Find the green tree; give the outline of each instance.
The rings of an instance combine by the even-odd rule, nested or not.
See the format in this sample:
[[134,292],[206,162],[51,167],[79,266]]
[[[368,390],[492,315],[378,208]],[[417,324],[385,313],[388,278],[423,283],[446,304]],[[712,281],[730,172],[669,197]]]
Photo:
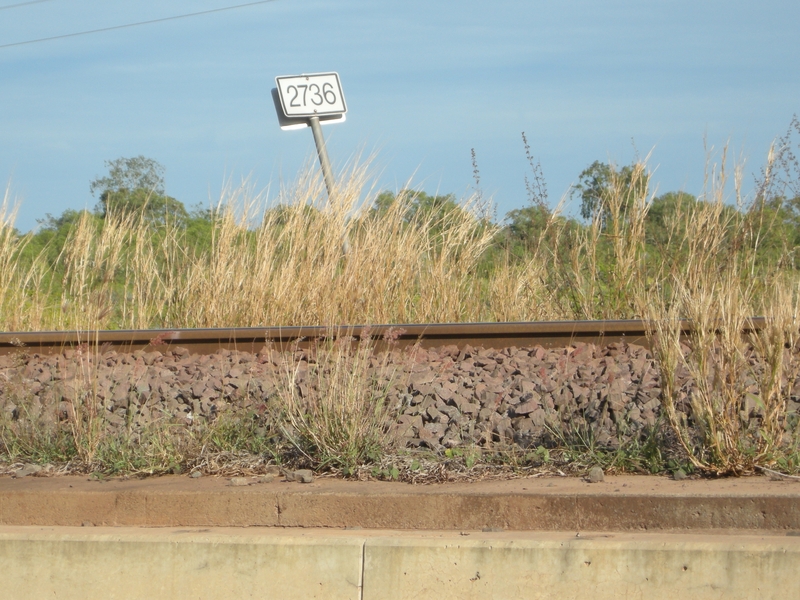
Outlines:
[[408,199],[405,221],[409,223],[416,222],[429,222],[434,229],[438,229],[449,213],[462,212],[463,208],[459,205],[454,194],[438,195],[433,196],[423,192],[403,190],[397,194],[388,191],[381,192],[374,201],[372,209],[374,215],[379,216],[385,214],[394,203],[400,198]]
[[504,220],[505,224],[498,235],[493,259],[499,261],[504,259],[513,261],[528,260],[534,256],[552,256],[557,255],[567,258],[575,242],[578,232],[584,227],[578,220],[554,214],[544,206],[535,205],[509,211]]
[[[610,164],[595,161],[581,172],[573,192],[581,198],[581,215],[585,220],[593,219],[598,211],[605,210],[608,204],[609,194],[613,191],[624,191],[627,202],[631,201],[636,195],[645,193],[649,180],[649,176],[639,177],[636,165],[627,165],[618,170]],[[601,213],[600,218],[605,220],[605,215]]]
[[529,248],[534,246],[538,241],[552,219],[552,213],[544,207],[540,206],[530,206],[519,209],[511,210],[505,217],[507,231],[510,238],[519,241],[524,247]]
[[646,234],[648,243],[659,248],[665,248],[669,242],[675,243],[682,238],[685,230],[686,216],[690,211],[695,209],[698,201],[694,195],[683,192],[667,192],[653,199],[647,214],[646,227]]
[[184,224],[189,216],[183,203],[165,194],[164,185],[164,167],[156,161],[140,155],[132,158],[120,158],[104,162],[108,169],[108,175],[94,180],[90,183],[90,192],[94,195],[98,195],[99,201],[95,209],[98,214],[103,217],[110,213],[138,213],[153,224],[162,225],[168,221],[178,224]]
[[800,249],[800,196],[788,199],[780,195],[769,198],[758,199],[745,213],[743,217],[749,226],[751,243],[755,246],[758,262],[764,264],[777,264],[784,267],[799,268],[798,259],[798,249]]

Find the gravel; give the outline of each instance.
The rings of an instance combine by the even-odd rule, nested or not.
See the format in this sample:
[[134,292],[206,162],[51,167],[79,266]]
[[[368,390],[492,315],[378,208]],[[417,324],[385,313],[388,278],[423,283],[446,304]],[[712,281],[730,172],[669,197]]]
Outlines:
[[[415,348],[372,357],[369,375],[385,393],[393,416],[389,426],[400,447],[429,449],[440,452],[463,446],[502,444],[524,448],[548,447],[578,439],[611,449],[631,440],[644,440],[659,421],[661,386],[657,364],[647,348],[623,343],[603,346],[579,343],[564,348],[512,347],[500,349],[447,346],[431,349]],[[298,374],[297,383],[301,395],[313,392],[314,380],[309,373],[316,357],[313,352],[282,353],[268,348],[256,354],[223,350],[211,355],[192,355],[184,347],[160,351],[121,353],[110,351],[95,353],[76,350],[45,356],[24,352],[0,357],[0,422],[27,420],[54,425],[74,418],[75,406],[93,397],[109,431],[143,428],[159,420],[184,425],[213,420],[227,412],[265,414],[270,406],[276,406],[280,389],[289,385],[285,365],[289,362]],[[675,406],[679,418],[691,416],[692,383],[686,372],[677,372],[679,396]],[[796,412],[800,403],[789,401],[789,412]]]

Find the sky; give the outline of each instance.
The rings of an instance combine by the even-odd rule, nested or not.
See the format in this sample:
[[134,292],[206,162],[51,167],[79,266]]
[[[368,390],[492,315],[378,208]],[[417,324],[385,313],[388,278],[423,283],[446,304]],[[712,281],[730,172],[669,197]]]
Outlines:
[[[348,108],[347,121],[323,127],[333,168],[341,169],[357,156],[373,155],[371,186],[376,190],[406,187],[464,197],[475,188],[471,151],[475,151],[482,194],[493,198],[498,217],[527,204],[525,177],[531,175],[520,134],[525,131],[534,159],[540,163],[553,205],[568,192],[583,169],[596,160],[624,165],[648,154],[657,190],[701,193],[708,154],[718,159],[724,145],[744,168],[746,190],[762,167],[771,143],[787,131],[793,115],[800,112],[800,3],[795,0],[563,0],[556,2],[509,0],[445,2],[440,0],[275,0],[212,13],[27,44],[22,42],[236,6],[245,0],[0,0],[0,177],[19,206],[16,227],[27,232],[45,215],[95,206],[89,182],[108,173],[104,161],[143,155],[166,167],[166,192],[190,207],[216,202],[224,186],[247,180],[256,191],[292,181],[315,154],[311,130],[281,131],[270,96],[276,76],[338,71]],[[577,199],[567,203],[567,213],[577,213]]]

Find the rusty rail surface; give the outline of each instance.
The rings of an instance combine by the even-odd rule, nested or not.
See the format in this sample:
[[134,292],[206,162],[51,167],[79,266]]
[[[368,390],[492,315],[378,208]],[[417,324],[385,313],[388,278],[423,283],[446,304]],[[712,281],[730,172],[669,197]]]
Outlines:
[[[419,343],[423,348],[450,345],[492,348],[531,346],[558,347],[577,342],[604,344],[623,342],[648,346],[646,323],[640,320],[515,322],[493,323],[419,324],[327,327],[321,326],[140,330],[118,330],[39,332],[0,332],[0,355],[18,352],[53,354],[82,345],[120,352],[132,352],[138,350],[166,350],[177,347],[187,348],[190,353],[210,354],[223,349],[257,352],[268,345],[279,348],[306,347],[318,340],[349,336],[356,339],[369,335],[378,349],[385,347],[387,338],[394,339],[400,348]],[[764,327],[764,318],[751,318],[753,331]],[[691,324],[683,320],[681,326],[684,336],[691,332]]]

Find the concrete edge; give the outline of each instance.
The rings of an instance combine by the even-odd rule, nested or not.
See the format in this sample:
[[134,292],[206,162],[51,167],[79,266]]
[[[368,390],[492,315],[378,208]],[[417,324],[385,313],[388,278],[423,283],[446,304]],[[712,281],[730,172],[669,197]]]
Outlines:
[[311,527],[431,530],[469,530],[489,528],[515,530],[603,530],[610,531],[687,530],[718,530],[800,531],[800,495],[760,496],[752,495],[680,496],[615,495],[514,493],[476,494],[445,490],[435,493],[361,493],[275,490],[265,486],[261,489],[239,488],[202,492],[141,489],[122,490],[100,489],[86,491],[0,490],[0,525],[195,527]]
[[0,561],[5,599],[46,597],[73,598],[227,598],[234,597],[356,599],[393,598],[584,598],[589,590],[595,600],[625,597],[674,600],[676,593],[692,594],[693,600],[717,598],[800,598],[800,537],[757,535],[738,536],[682,534],[624,534],[553,532],[464,532],[355,531],[307,530],[302,532],[260,528],[245,529],[211,528],[205,530],[116,528],[0,527]]

